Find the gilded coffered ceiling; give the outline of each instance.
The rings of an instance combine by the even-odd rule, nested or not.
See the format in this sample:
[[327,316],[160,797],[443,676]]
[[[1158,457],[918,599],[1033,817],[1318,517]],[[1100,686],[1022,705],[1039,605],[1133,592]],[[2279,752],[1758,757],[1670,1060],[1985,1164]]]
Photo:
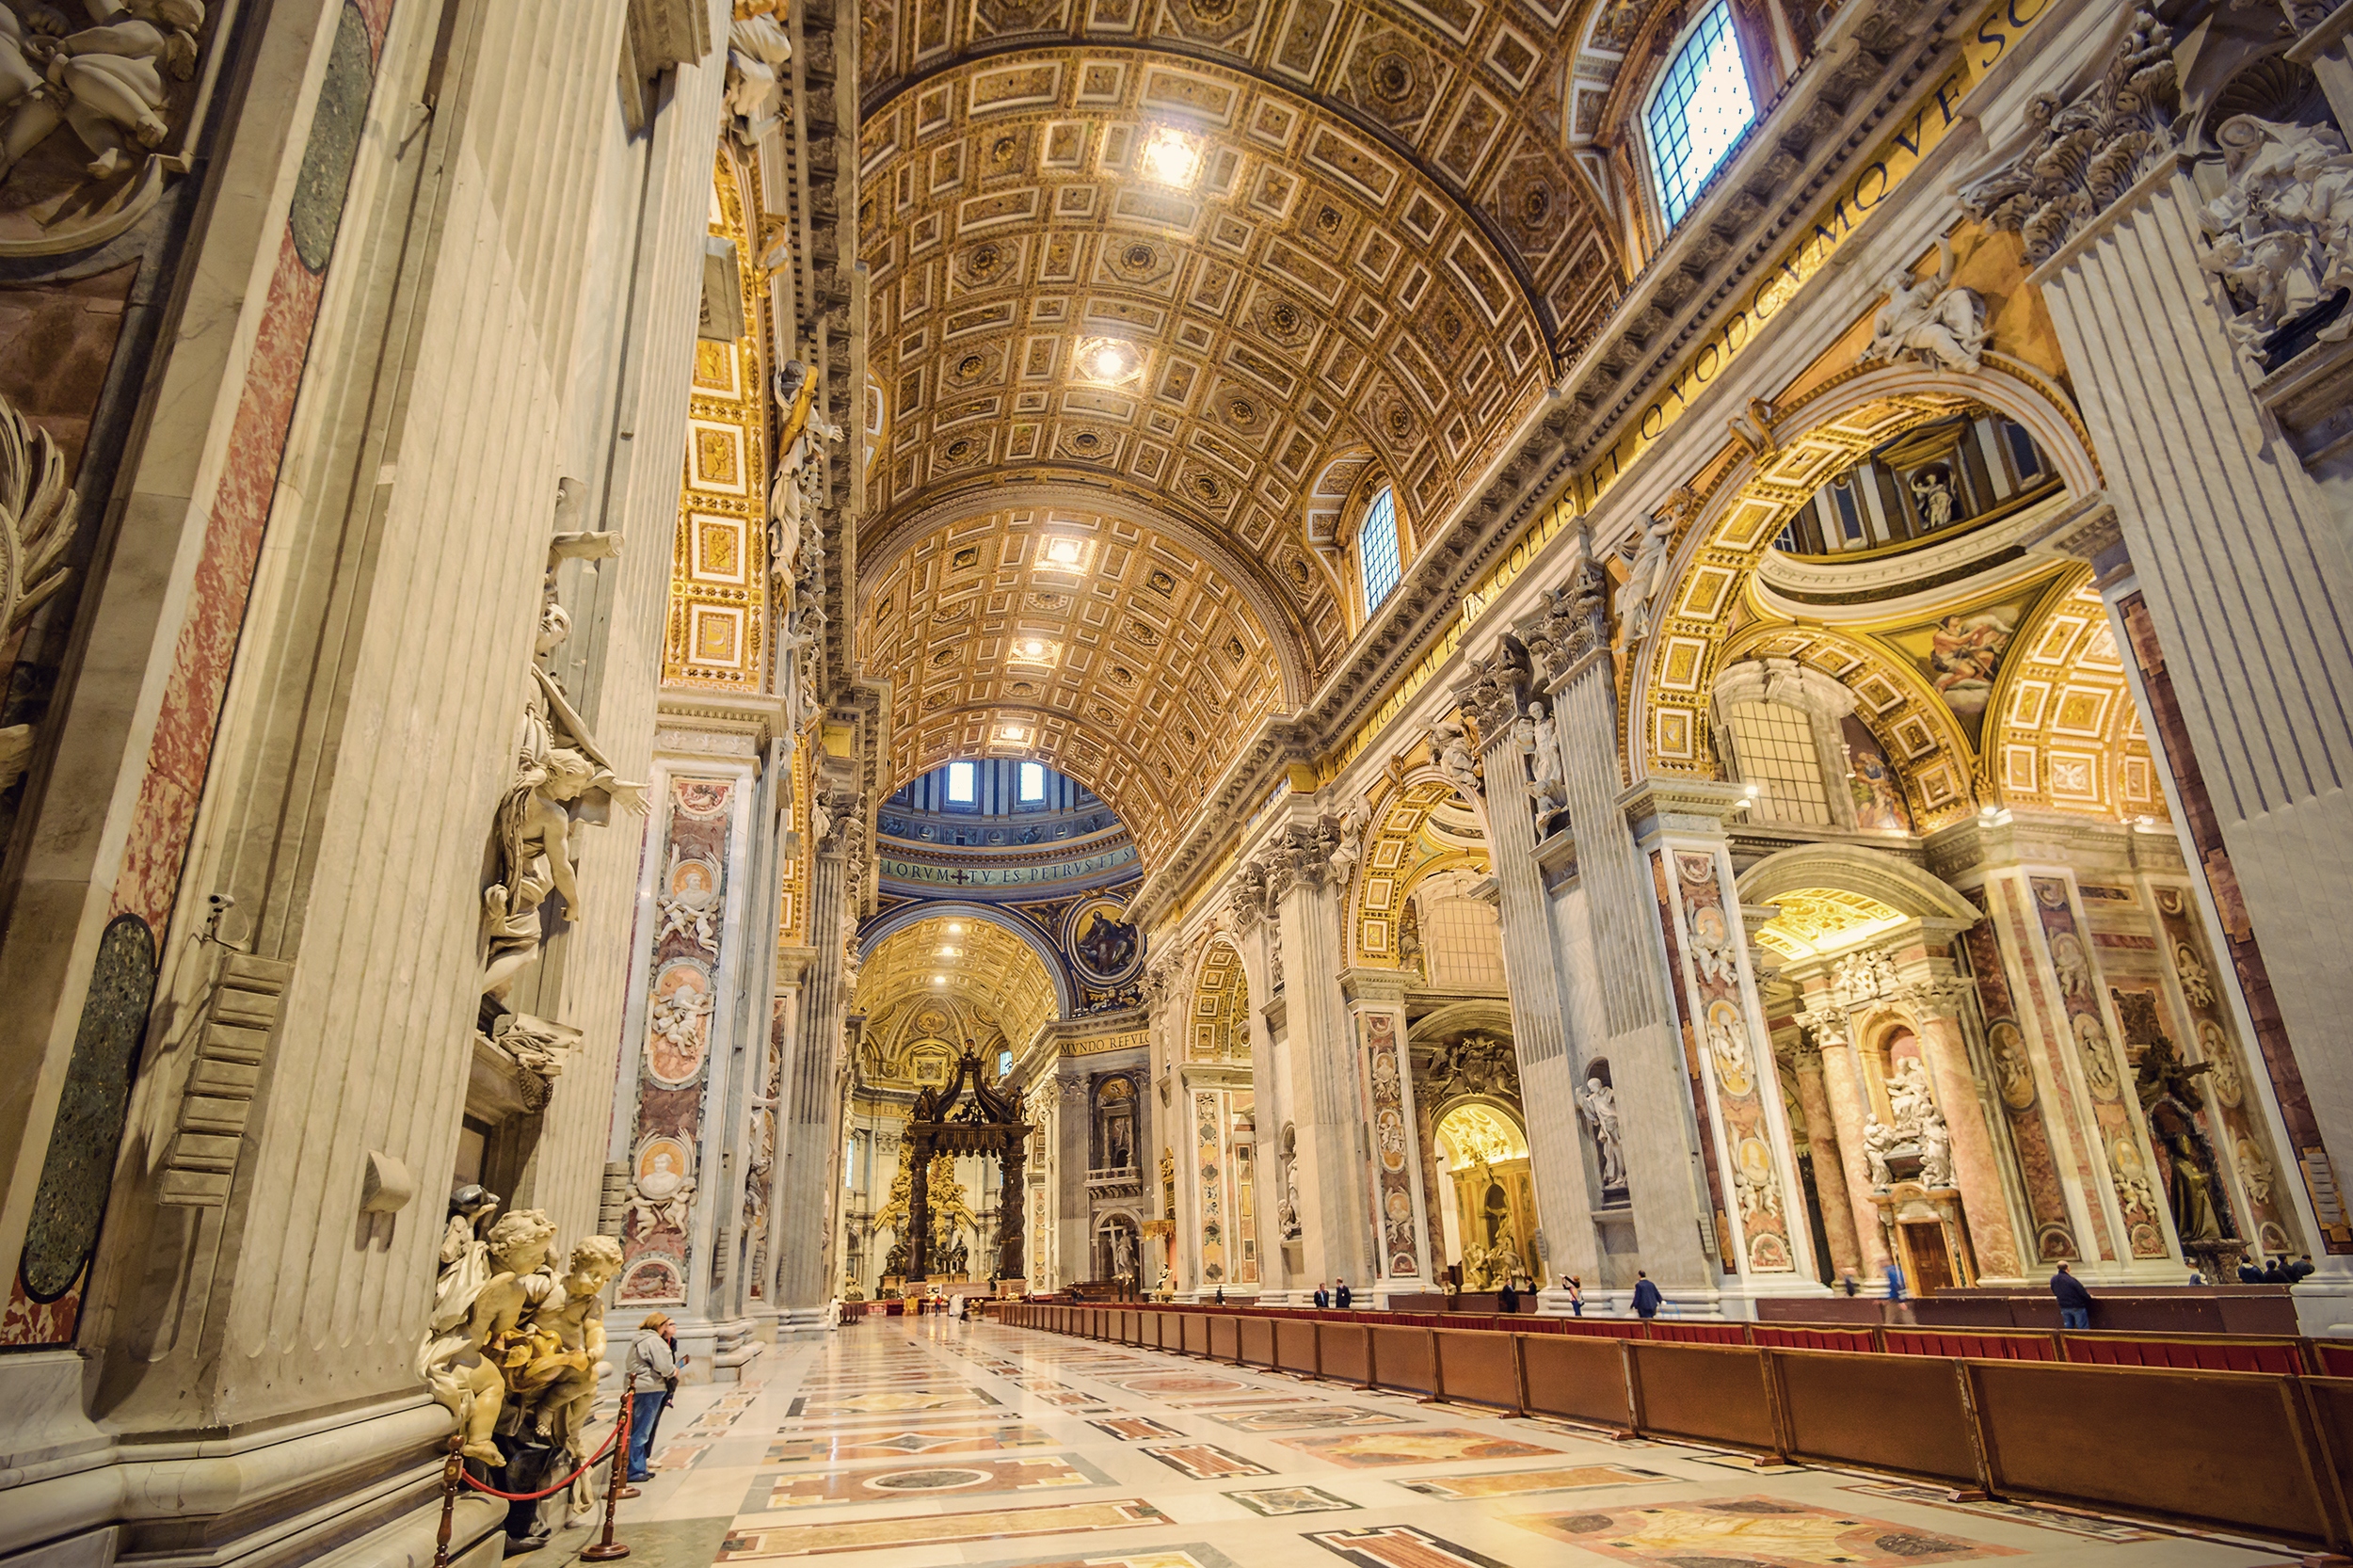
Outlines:
[[1044,962],[1029,945],[1007,929],[984,920],[942,918],[923,920],[881,939],[864,958],[857,983],[857,999],[872,1031],[896,1019],[901,1009],[952,1001],[954,1016],[972,1025],[992,1027],[1016,1050],[1024,1046],[1038,1025],[1056,1015],[1056,992]]
[[903,780],[956,757],[1032,755],[1088,785],[1115,809],[1148,861],[1252,728],[1305,681],[1294,649],[1269,627],[1277,604],[1248,577],[1227,576],[1184,536],[1097,511],[1042,506],[987,508],[926,530],[863,583],[866,669],[894,683],[889,770]]
[[[1562,147],[1566,21],[1537,7],[1341,5],[1325,0],[973,0],[972,5],[872,4],[863,8],[861,217],[880,434],[858,538],[860,654],[869,672],[894,680],[892,762],[897,778],[983,747],[1040,755],[1115,804],[1148,864],[1262,718],[1302,706],[1356,630],[1344,535],[1373,485],[1394,485],[1409,556],[1433,536],[1620,289],[1619,264],[1593,188]],[[1087,539],[1107,577],[1052,584],[1036,580],[1045,540],[1064,529]],[[1016,668],[1015,651],[1033,637],[1057,650],[1048,667]]]

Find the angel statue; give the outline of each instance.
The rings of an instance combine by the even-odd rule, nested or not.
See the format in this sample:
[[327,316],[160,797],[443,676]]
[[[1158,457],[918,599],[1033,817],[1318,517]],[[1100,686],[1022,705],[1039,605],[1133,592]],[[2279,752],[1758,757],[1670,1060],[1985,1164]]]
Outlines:
[[1891,270],[1881,281],[1886,299],[1874,319],[1872,342],[1860,357],[1860,363],[1870,364],[1910,357],[1938,371],[1977,371],[1987,338],[1984,302],[1974,290],[1951,286],[1955,264],[1950,241],[1938,239],[1939,271],[1928,280],[1916,280],[1909,266]]
[[575,878],[575,834],[583,825],[607,824],[616,804],[635,814],[645,813],[644,786],[620,780],[552,679],[534,664],[529,671],[524,712],[517,743],[515,768],[494,818],[500,878],[484,892],[483,926],[488,948],[483,981],[484,993],[503,1000],[517,974],[539,954],[541,944],[540,907],[551,891],[564,895],[563,916],[576,925],[583,918],[584,904]]
[[85,8],[99,24],[69,33],[61,14],[47,5],[26,6],[29,24],[0,6],[0,179],[62,123],[69,125],[92,156],[84,170],[91,180],[110,180],[144,167],[146,152],[160,146],[171,132],[162,114],[168,104],[167,74],[182,82],[193,78],[198,51],[196,35],[205,18],[203,0],[85,0]]

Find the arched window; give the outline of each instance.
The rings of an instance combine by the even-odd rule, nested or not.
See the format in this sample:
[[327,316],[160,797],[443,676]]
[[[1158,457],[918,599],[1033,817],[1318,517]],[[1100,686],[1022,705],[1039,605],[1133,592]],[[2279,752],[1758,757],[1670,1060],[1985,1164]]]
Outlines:
[[1730,0],[1717,0],[1694,24],[1654,89],[1644,119],[1663,216],[1669,229],[1679,223],[1697,195],[1755,118],[1755,107],[1735,29]]
[[1794,825],[1830,826],[1836,823],[1810,714],[1800,709],[1772,701],[1750,700],[1726,703],[1723,712],[1730,727],[1737,769],[1744,779],[1759,789],[1752,808],[1753,820]]
[[1359,525],[1357,536],[1358,567],[1366,614],[1370,615],[1397,586],[1401,575],[1401,547],[1392,489],[1385,486],[1377,492]]

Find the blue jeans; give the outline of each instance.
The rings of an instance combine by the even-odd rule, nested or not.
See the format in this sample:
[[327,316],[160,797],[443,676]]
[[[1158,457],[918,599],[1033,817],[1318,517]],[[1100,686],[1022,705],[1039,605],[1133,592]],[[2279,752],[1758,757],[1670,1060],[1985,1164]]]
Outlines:
[[2089,1330],[2090,1326],[2089,1308],[2061,1307],[2062,1329]]
[[631,1425],[626,1480],[637,1482],[649,1479],[648,1464],[650,1448],[658,1419],[667,1396],[663,1390],[634,1392],[630,1416]]

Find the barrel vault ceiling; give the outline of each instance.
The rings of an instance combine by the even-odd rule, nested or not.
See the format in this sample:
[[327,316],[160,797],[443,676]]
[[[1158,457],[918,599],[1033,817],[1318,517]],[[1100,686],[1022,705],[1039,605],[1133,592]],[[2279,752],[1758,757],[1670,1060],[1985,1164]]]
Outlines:
[[1354,500],[1383,480],[1394,484],[1412,552],[1433,536],[1620,291],[1620,266],[1599,200],[1563,145],[1569,19],[1531,1],[1337,4],[1330,0],[872,0],[861,9],[861,242],[869,277],[872,381],[882,407],[858,545],[859,657],[894,685],[889,749],[894,785],[945,760],[991,752],[1041,756],[1111,802],[1151,863],[1259,724],[1301,707],[1353,634],[1343,534]]

